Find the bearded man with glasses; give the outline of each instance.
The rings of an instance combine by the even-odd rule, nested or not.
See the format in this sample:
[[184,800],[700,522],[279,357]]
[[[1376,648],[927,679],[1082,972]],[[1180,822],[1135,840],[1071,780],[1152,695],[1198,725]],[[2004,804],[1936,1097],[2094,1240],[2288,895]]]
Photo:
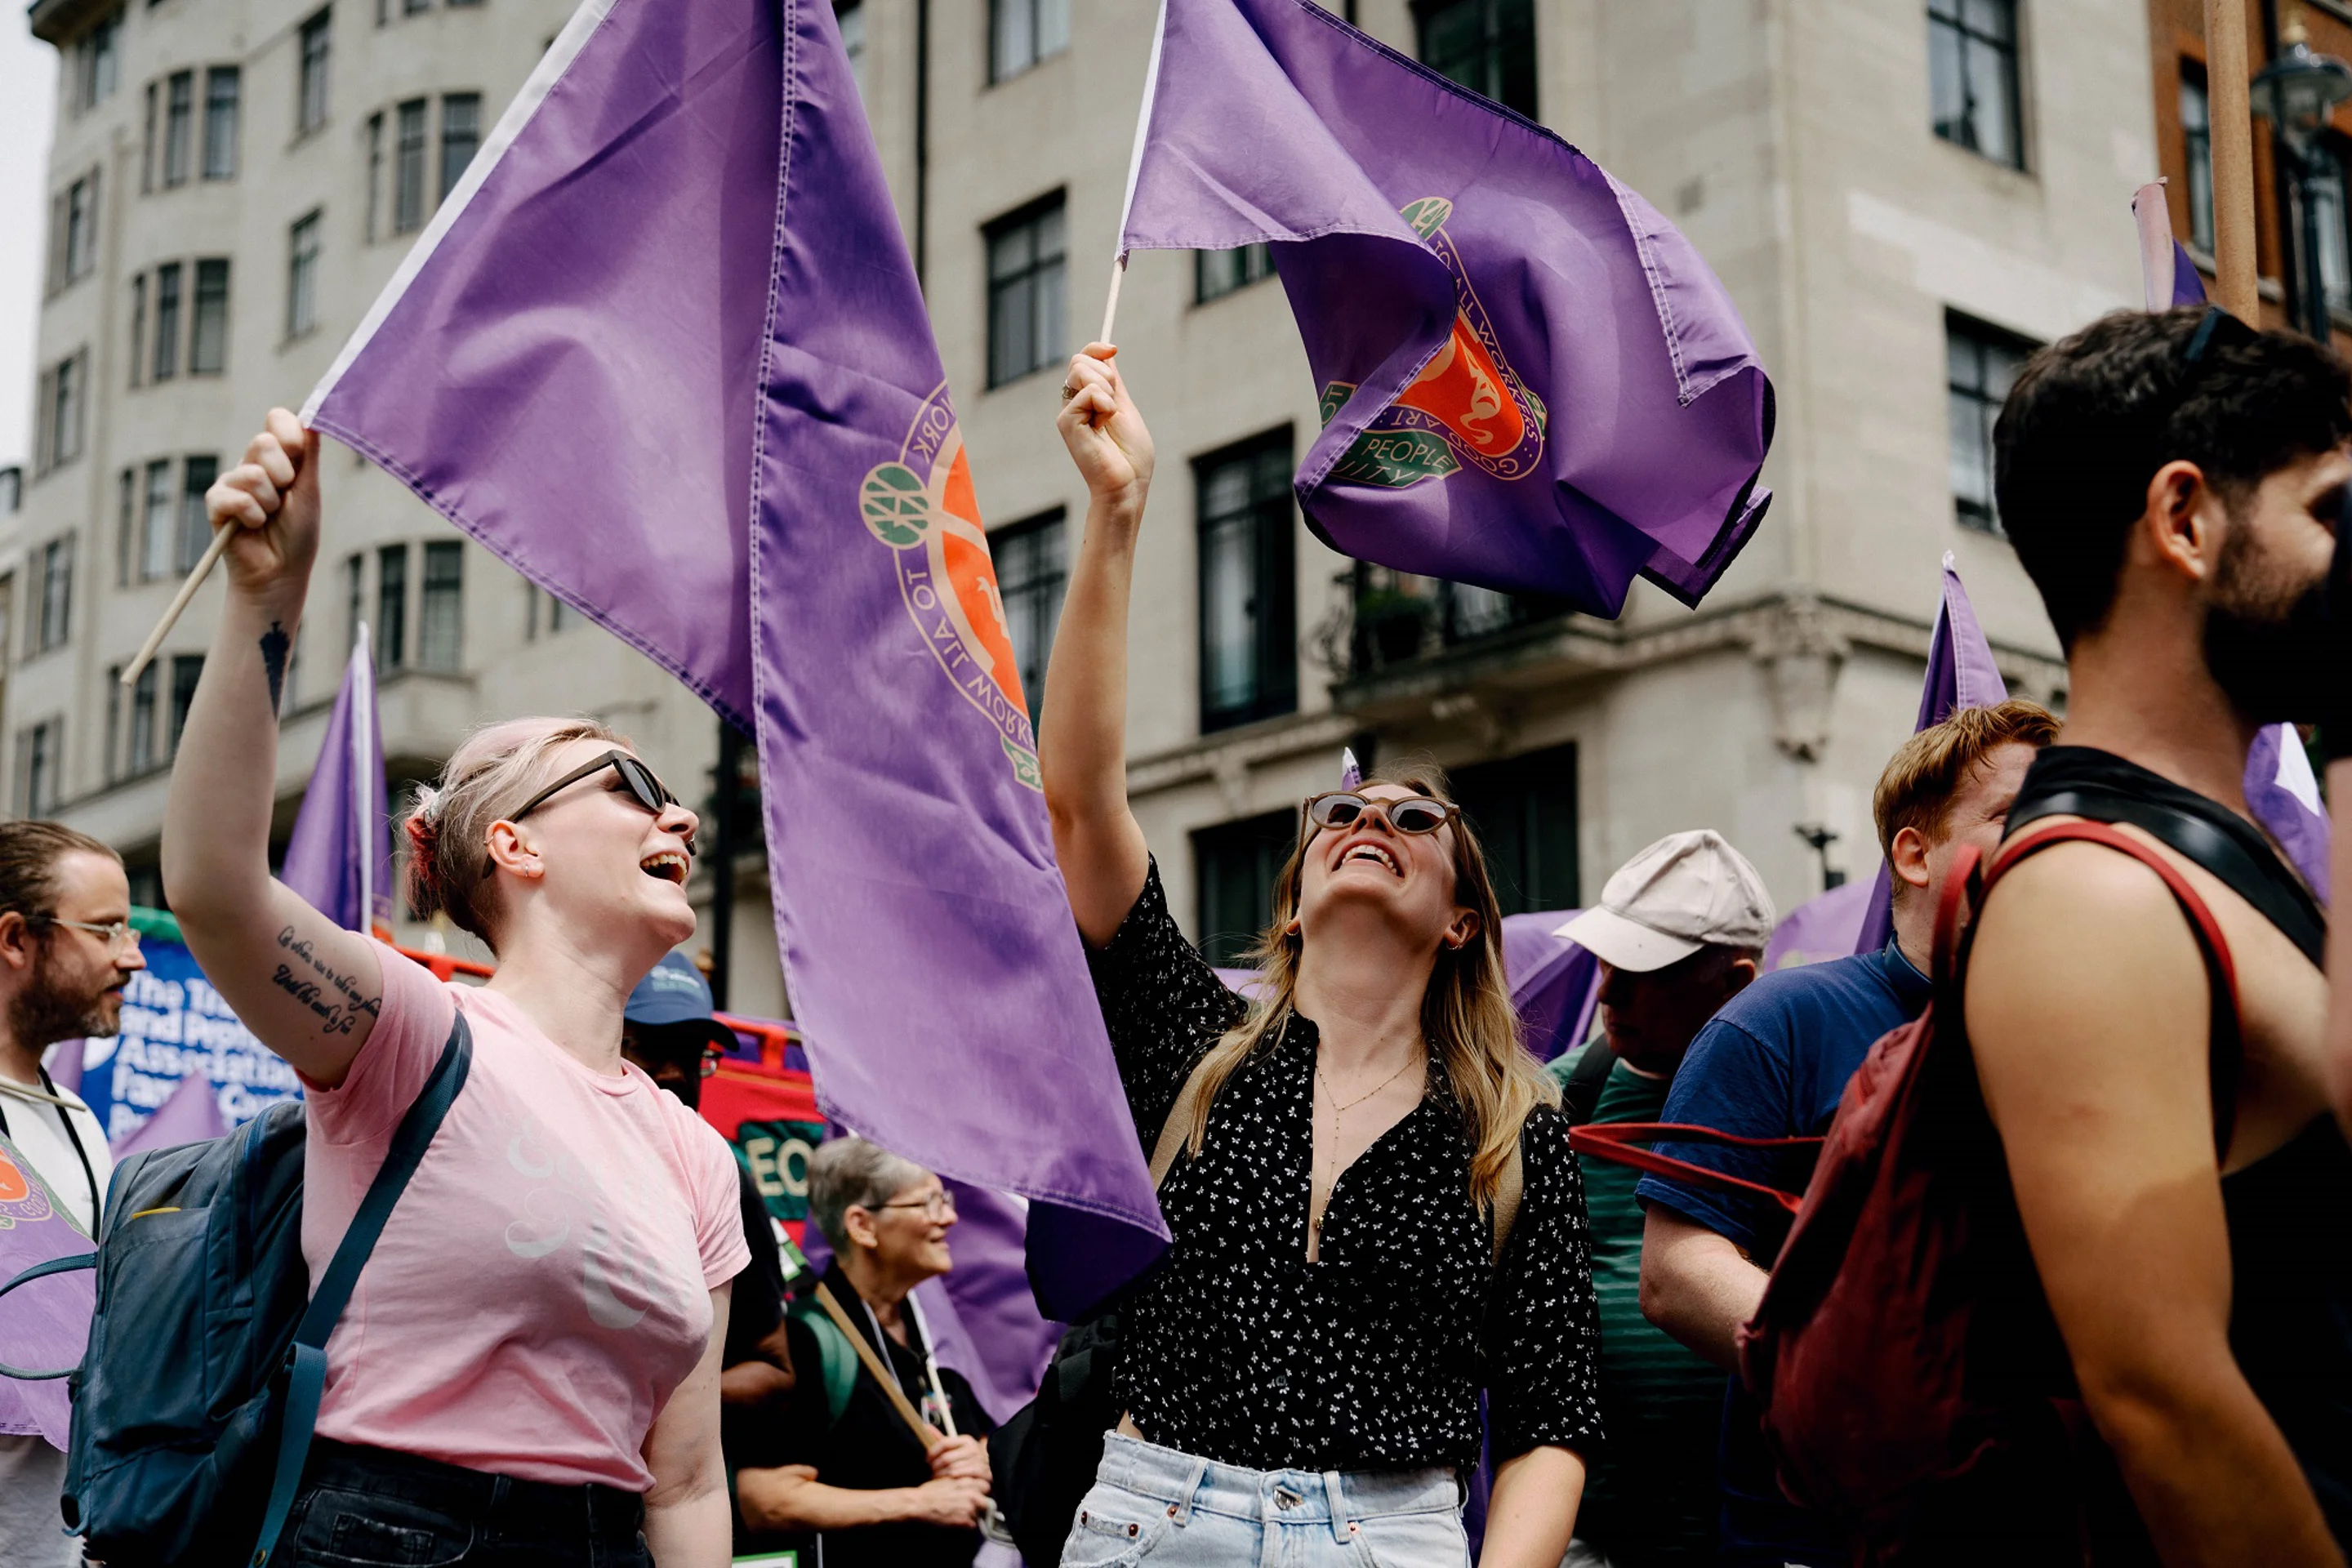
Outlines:
[[[126,980],[145,966],[130,918],[129,886],[120,856],[103,842],[54,822],[19,821],[0,824],[0,1131],[78,1224],[94,1236],[112,1164],[104,1131],[79,1096],[54,1083],[42,1063],[44,1050],[59,1040],[116,1034]],[[59,1503],[66,1458],[38,1435],[0,1434],[0,1563],[31,1568],[80,1563],[80,1544],[62,1532]]]

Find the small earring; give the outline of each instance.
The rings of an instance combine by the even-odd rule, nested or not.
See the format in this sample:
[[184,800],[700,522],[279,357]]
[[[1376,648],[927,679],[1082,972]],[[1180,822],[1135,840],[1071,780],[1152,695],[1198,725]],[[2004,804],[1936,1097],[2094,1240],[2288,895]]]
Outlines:
[[1301,921],[1295,917],[1283,927],[1285,936],[1296,937],[1301,933]]

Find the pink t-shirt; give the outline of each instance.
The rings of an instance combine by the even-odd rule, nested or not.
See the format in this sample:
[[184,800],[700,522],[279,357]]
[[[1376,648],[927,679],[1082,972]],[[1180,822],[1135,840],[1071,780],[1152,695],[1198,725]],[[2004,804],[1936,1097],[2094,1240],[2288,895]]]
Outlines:
[[731,1279],[748,1261],[732,1153],[719,1132],[632,1065],[620,1077],[600,1074],[559,1047],[509,998],[489,990],[437,983],[425,968],[379,942],[383,1008],[342,1086],[310,1088],[303,1249],[314,1279],[320,1276],[383,1158],[392,1134],[441,1054],[457,1005],[464,1009],[474,1040],[469,1077],[380,1237],[330,1342],[320,1434],[524,1479],[646,1490],[652,1479],[640,1452],[654,1418],[704,1352],[713,1323],[708,1290]]

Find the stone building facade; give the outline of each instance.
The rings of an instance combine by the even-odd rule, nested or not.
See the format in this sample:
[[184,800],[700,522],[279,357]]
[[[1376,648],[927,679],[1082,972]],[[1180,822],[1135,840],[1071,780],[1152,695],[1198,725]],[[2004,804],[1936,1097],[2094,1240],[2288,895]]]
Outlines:
[[[1512,908],[1578,904],[1637,847],[1673,829],[1714,825],[1755,858],[1785,909],[1821,889],[1824,862],[1797,830],[1827,829],[1826,865],[1859,876],[1875,865],[1869,790],[1912,720],[1943,554],[1953,552],[2014,690],[2062,699],[2055,641],[1989,508],[1989,418],[2023,352],[2139,298],[2129,193],[2163,167],[2149,70],[2158,0],[1356,0],[1341,8],[1368,31],[1554,126],[1674,217],[1724,279],[1755,336],[1779,396],[1770,515],[1739,562],[1695,613],[1642,585],[1617,623],[1352,564],[1314,541],[1286,489],[1318,410],[1288,306],[1262,254],[1139,254],[1121,292],[1121,363],[1155,430],[1160,460],[1139,567],[1130,720],[1130,789],[1181,920],[1222,954],[1250,931],[1302,796],[1335,778],[1339,747],[1444,762],[1495,847]],[[177,686],[205,646],[219,590],[200,598],[172,640],[145,704],[108,679],[152,624],[190,549],[185,498],[207,458],[228,464],[268,403],[299,404],[565,16],[559,0],[42,0],[33,16],[66,63],[52,171],[53,284],[40,320],[41,420],[21,511],[0,521],[10,626],[0,736],[10,810],[61,814],[152,864]],[[940,336],[1033,700],[1085,498],[1052,428],[1063,358],[1099,321],[1153,22],[1148,0],[866,0],[837,7]],[[718,726],[698,702],[599,631],[572,619],[345,451],[327,469],[330,520],[285,725],[280,821],[291,821],[355,618],[379,626],[386,740],[396,773],[423,774],[478,717],[548,710],[597,711],[635,737],[681,795],[711,795]],[[751,1012],[782,1009],[756,847],[738,877],[730,1001]],[[235,70],[234,152],[215,166],[206,128],[219,71]],[[171,374],[157,357],[164,276],[175,267]]]

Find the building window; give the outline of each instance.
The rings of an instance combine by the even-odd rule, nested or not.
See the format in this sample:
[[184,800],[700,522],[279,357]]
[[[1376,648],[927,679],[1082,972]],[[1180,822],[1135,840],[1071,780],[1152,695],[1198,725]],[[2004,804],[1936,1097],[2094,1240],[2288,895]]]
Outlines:
[[993,531],[989,541],[1000,594],[1024,690],[1034,719],[1041,705],[1045,675],[1061,606],[1066,575],[1065,515],[1058,510]]
[[437,199],[446,202],[477,153],[480,142],[480,95],[477,93],[448,94],[442,98],[440,182]]
[[397,141],[394,179],[394,233],[410,233],[422,227],[425,217],[427,100],[415,100],[397,106]]
[[47,542],[38,554],[40,595],[34,630],[34,652],[43,652],[61,645],[69,637],[74,539],[68,535]]
[[131,776],[142,773],[155,766],[158,761],[156,717],[159,675],[158,665],[152,660],[142,671],[132,689],[126,770]]
[[2347,240],[2352,240],[2352,231],[2347,231],[2347,185],[2342,144],[2331,141],[2312,148],[2304,192],[2311,205],[2311,227],[2315,242],[2319,290],[2330,310],[2352,311],[2352,253],[2347,253]]
[[462,544],[457,542],[434,542],[424,544],[418,652],[420,668],[453,673],[460,668],[462,650]]
[[363,614],[364,554],[354,552],[347,557],[345,563],[346,642],[345,658],[356,648]]
[[170,750],[175,753],[205,660],[202,655],[175,655],[171,660],[171,678],[168,740]]
[[835,13],[850,68],[854,84],[863,104],[867,93],[866,49],[866,16],[862,0],[835,0]]
[[102,743],[101,769],[105,783],[111,786],[120,777],[117,749],[121,720],[121,678],[122,668],[120,664],[109,667],[106,678],[106,710]]
[[301,24],[299,37],[299,64],[297,134],[306,134],[318,129],[327,119],[331,9],[323,9]]
[[130,341],[130,385],[134,389],[142,384],[146,363],[147,300],[147,277],[142,273],[131,278],[131,302]]
[[95,170],[72,183],[55,206],[59,221],[55,234],[51,269],[51,292],[66,288],[89,273],[95,267],[98,174]]
[[287,337],[300,338],[318,326],[318,287],[320,252],[321,214],[315,211],[294,223],[289,231],[289,261],[287,313]]
[[1537,111],[1534,0],[1415,0],[1416,49],[1421,60],[1447,78],[1531,119]]
[[987,226],[985,233],[989,271],[989,386],[1000,386],[1064,357],[1066,278],[1064,195],[1058,192]]
[[170,577],[174,558],[172,503],[171,464],[167,458],[148,462],[145,471],[141,543],[140,580],[152,581]]
[[152,193],[156,184],[159,123],[159,89],[157,83],[152,81],[145,87],[141,174],[142,194]]
[[62,718],[52,718],[19,731],[17,798],[21,816],[39,818],[54,813],[59,804]]
[[195,263],[192,331],[189,353],[189,373],[193,375],[218,375],[225,371],[229,305],[229,261],[225,258],[200,259]]
[[1069,39],[1071,0],[991,0],[991,81],[1002,81],[1066,48]]
[[2207,84],[2202,69],[2184,61],[2181,71],[2179,106],[2184,142],[2185,184],[2191,243],[2210,255],[2214,247],[2214,210],[2210,153],[2210,124]]
[[1299,825],[1298,811],[1284,810],[1199,830],[1192,835],[1196,883],[1198,946],[1212,965],[1240,966],[1272,921],[1272,889],[1278,872],[1291,852]]
[[1948,411],[1950,453],[1950,479],[1957,515],[1964,526],[1999,534],[1994,496],[1992,427],[2014,379],[2034,345],[2010,333],[1954,315],[1948,315]]
[[181,185],[190,179],[194,143],[194,71],[184,70],[172,75],[167,81],[162,184],[167,188]]
[[1297,693],[1291,437],[1286,429],[1197,461],[1201,728],[1205,731],[1295,710]]
[[1271,276],[1274,269],[1269,244],[1256,243],[1227,251],[1195,251],[1195,303],[1206,303]]
[[405,665],[405,630],[407,545],[398,544],[382,547],[378,552],[378,613],[374,628],[374,647],[379,669],[398,669]]
[[1580,902],[1578,837],[1577,749],[1570,744],[1503,761],[1461,769],[1453,775],[1454,795],[1480,838],[1502,914],[1573,909]]
[[83,437],[84,383],[87,364],[86,351],[78,351],[42,374],[36,454],[44,461],[44,473],[75,460],[81,454]]
[[561,599],[541,590],[535,584],[527,583],[526,640],[536,640],[541,631],[541,605],[545,605],[545,631],[551,636],[581,621],[580,613]]
[[1928,0],[1932,126],[1936,135],[2000,163],[2023,168],[2016,0]]
[[207,71],[203,158],[203,177],[207,180],[227,180],[235,177],[237,167],[237,142],[241,79],[239,67],[214,67]]
[[127,587],[133,581],[137,557],[138,471],[134,467],[121,470],[119,478],[116,540],[117,587]]
[[429,10],[431,0],[402,0],[402,7],[404,14],[409,15],[422,14]]
[[383,170],[383,114],[378,112],[370,116],[367,126],[367,156],[365,241],[371,245],[383,237],[382,202]]
[[177,374],[180,341],[183,264],[174,262],[160,265],[155,273],[155,309],[152,381],[167,381]]
[[98,21],[76,44],[73,63],[73,105],[76,112],[86,112],[113,94],[120,79],[120,30],[123,13],[119,7]]
[[190,456],[184,459],[177,543],[176,571],[183,574],[192,571],[209,545],[212,534],[205,502],[205,494],[218,475],[218,460],[211,456]]

